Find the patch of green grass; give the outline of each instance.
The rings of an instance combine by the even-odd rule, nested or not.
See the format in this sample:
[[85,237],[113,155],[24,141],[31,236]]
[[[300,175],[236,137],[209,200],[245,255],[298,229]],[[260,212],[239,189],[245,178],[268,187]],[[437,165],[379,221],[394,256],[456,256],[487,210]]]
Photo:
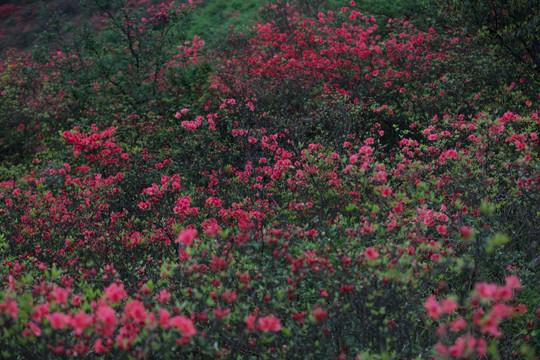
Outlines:
[[213,45],[223,38],[231,25],[238,28],[248,25],[258,19],[259,13],[259,9],[265,2],[261,0],[205,0],[194,13],[192,16],[192,22],[187,32],[188,38],[192,38],[195,35],[199,36],[209,45]]

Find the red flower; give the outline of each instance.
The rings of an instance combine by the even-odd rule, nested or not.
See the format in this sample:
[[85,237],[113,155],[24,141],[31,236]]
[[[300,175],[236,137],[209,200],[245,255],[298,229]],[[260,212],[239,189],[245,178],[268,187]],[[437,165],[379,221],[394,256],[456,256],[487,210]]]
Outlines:
[[27,325],[31,332],[37,337],[39,337],[41,334],[41,329],[33,322],[28,322]]
[[19,311],[18,306],[16,301],[11,298],[12,297],[8,295],[4,300],[4,302],[0,304],[0,312],[9,314],[15,320],[18,316]]
[[180,233],[178,237],[175,242],[178,243],[182,243],[186,246],[190,246],[195,238],[197,234],[197,230],[193,229],[183,229]]
[[224,310],[220,307],[222,306],[218,306],[218,308],[211,311],[219,320],[223,319],[228,316],[231,311],[230,307]]
[[472,238],[473,234],[473,230],[471,227],[467,226],[462,226],[461,228],[460,226],[460,231],[461,237],[465,240],[469,240]]
[[258,322],[257,329],[265,332],[272,331],[277,332],[281,330],[280,320],[276,318],[272,315],[268,316],[259,318]]
[[458,307],[458,304],[452,300],[450,299],[444,299],[441,304],[443,313],[450,314],[454,312]]
[[520,281],[518,277],[514,275],[510,275],[512,276],[509,276],[505,279],[507,287],[511,288],[512,289],[519,290],[521,287]]
[[379,253],[376,251],[375,251],[373,247],[368,247],[365,252],[365,256],[367,256],[368,257],[370,261],[372,261],[378,257],[379,257]]
[[390,188],[386,187],[384,188],[383,189],[381,195],[386,198],[387,197],[388,197],[392,194],[392,190]]
[[442,313],[442,309],[440,304],[436,301],[436,299],[434,295],[430,296],[430,298],[429,296],[424,305],[424,309],[428,312],[428,316],[436,320],[439,318]]
[[246,324],[248,330],[253,331],[254,329],[254,325],[256,320],[256,316],[254,315],[250,315],[244,319],[244,321]]
[[69,315],[66,315],[62,313],[56,312],[46,316],[50,323],[52,328],[55,329],[63,329],[68,325],[69,325],[71,319],[70,319]]
[[74,328],[76,336],[80,336],[85,329],[91,325],[92,321],[92,317],[88,315],[83,311],[85,310],[80,309],[78,313],[72,315],[71,320],[71,326]]
[[166,289],[162,289],[159,294],[156,295],[156,298],[160,304],[170,301],[171,297],[171,295]]
[[169,322],[170,318],[170,314],[167,310],[160,308],[158,311],[160,318],[159,323],[162,327],[166,329],[167,328],[170,326]]
[[123,284],[117,285],[119,284],[113,283],[110,286],[105,289],[105,295],[113,304],[127,297],[127,293],[124,289]]
[[59,287],[55,287],[52,294],[52,298],[56,304],[60,305],[66,302],[70,292],[70,290]]
[[192,321],[186,317],[182,316],[175,316],[169,320],[169,325],[173,327],[176,327],[183,335],[184,339],[188,339],[192,336],[197,334],[197,332],[194,325]]
[[222,299],[226,301],[227,303],[231,303],[235,301],[237,296],[236,291],[234,291],[226,290],[222,295]]
[[132,319],[140,324],[144,324],[147,316],[147,314],[145,310],[144,305],[141,301],[137,300],[133,300],[125,304],[124,309],[124,319]]
[[312,308],[311,314],[316,321],[320,323],[321,322],[327,317],[327,312],[321,307],[317,304],[316,304],[313,309]]
[[110,307],[106,305],[102,304],[96,312],[97,319],[102,322],[104,326],[103,329],[103,335],[107,337],[111,337],[112,336],[117,323],[117,318],[115,310]]

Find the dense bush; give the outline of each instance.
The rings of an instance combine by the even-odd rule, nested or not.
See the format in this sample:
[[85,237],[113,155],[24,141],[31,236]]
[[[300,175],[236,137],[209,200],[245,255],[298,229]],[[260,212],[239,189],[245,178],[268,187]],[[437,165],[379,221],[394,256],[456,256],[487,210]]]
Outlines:
[[538,83],[535,77],[509,71],[513,63],[498,57],[476,37],[468,36],[461,30],[419,29],[409,19],[387,19],[384,30],[351,1],[331,10],[318,3],[279,3],[263,6],[256,23],[208,49],[200,38],[181,38],[193,6],[171,3],[139,12],[125,5],[100,7],[107,24],[100,34],[84,30],[50,51],[32,55],[10,52],[2,62],[0,113],[3,125],[0,192],[0,297],[1,353],[4,358],[121,358],[340,359],[536,357],[540,352],[537,336],[540,329],[538,254],[539,222]]
[[488,39],[494,40],[500,47],[500,51],[514,58],[517,63],[521,63],[538,76],[540,75],[540,4],[535,0],[498,0],[494,1],[478,0],[464,2],[449,0],[442,0],[441,3],[447,15],[460,23],[470,28],[471,32],[480,31]]

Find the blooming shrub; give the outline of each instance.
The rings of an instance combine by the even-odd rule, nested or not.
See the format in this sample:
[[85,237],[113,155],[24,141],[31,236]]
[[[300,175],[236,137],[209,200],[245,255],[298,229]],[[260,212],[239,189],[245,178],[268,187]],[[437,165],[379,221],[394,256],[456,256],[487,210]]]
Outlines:
[[[378,35],[376,21],[349,2],[343,8],[319,13],[312,19],[303,6],[279,3],[263,8],[260,22],[210,52],[199,38],[161,51],[149,42],[164,37],[169,26],[178,26],[188,8],[170,5],[147,10],[153,17],[136,18],[126,7],[126,18],[112,16],[109,32],[125,22],[126,32],[86,60],[67,52],[42,67],[26,57],[32,73],[18,83],[10,77],[25,73],[5,61],[2,81],[10,86],[0,105],[2,115],[15,108],[27,113],[20,99],[54,99],[56,115],[42,128],[33,128],[36,143],[21,157],[8,136],[3,138],[11,152],[2,157],[0,192],[0,253],[2,356],[122,358],[274,358],[278,359],[476,357],[536,356],[538,352],[538,225],[538,98],[531,97],[536,80],[523,78],[512,84],[490,78],[490,73],[472,73],[460,62],[474,56],[483,64],[491,59],[473,39],[461,38],[459,31],[418,30],[410,21],[391,20],[384,37]],[[57,76],[58,82],[47,87],[37,80],[34,70]],[[133,72],[104,67],[112,58],[116,57]],[[23,92],[19,85],[38,81],[34,92]],[[6,121],[9,134],[15,134],[19,125]],[[495,71],[509,65],[494,61]]]

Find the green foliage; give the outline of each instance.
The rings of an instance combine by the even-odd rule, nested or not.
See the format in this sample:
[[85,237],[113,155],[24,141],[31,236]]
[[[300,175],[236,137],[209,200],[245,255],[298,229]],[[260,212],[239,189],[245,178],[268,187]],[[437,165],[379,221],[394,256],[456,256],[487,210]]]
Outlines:
[[445,8],[445,12],[449,15],[456,18],[457,23],[470,27],[471,33],[478,31],[486,37],[495,41],[499,44],[501,52],[505,52],[511,55],[517,63],[523,64],[538,76],[540,72],[540,7],[537,0],[502,0],[490,1],[486,0],[462,1],[454,1],[450,0],[441,2]]
[[219,43],[223,41],[229,32],[231,28],[241,29],[244,27],[248,27],[259,17],[259,8],[266,3],[261,0],[241,1],[243,0],[205,0],[199,5],[198,9],[191,17],[190,27],[187,30],[188,37],[191,38],[195,35],[200,36],[206,43],[209,47],[219,46]]

